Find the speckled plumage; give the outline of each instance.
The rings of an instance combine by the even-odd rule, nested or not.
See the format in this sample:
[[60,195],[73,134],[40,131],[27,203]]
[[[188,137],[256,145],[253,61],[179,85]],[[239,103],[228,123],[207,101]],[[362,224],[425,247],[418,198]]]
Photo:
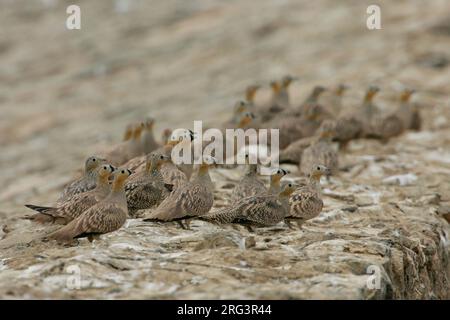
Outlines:
[[262,195],[257,195],[244,198],[226,208],[218,210],[202,217],[202,220],[220,224],[233,223],[238,223],[251,226],[263,227],[275,225],[284,219],[288,215],[289,209],[288,199],[290,195],[294,190],[292,184],[286,184],[283,187],[281,192],[277,195],[266,193]]
[[65,201],[60,203],[55,207],[47,207],[31,205],[25,205],[27,208],[40,212],[24,218],[42,223],[50,222],[60,224],[66,224],[81,215],[86,210],[94,205],[106,197],[110,190],[108,179],[115,168],[110,165],[102,165],[98,170],[98,175],[96,187],[92,190],[76,194],[70,197]]
[[290,227],[290,221],[296,221],[299,227],[306,221],[319,215],[323,207],[323,202],[321,198],[320,182],[320,178],[323,174],[327,174],[328,168],[321,165],[314,165],[310,171],[309,183],[305,186],[302,186],[296,189],[292,194],[289,200],[290,210],[285,220]]
[[194,176],[192,180],[180,186],[161,202],[161,203],[155,210],[144,217],[144,221],[175,221],[203,215],[209,212],[213,204],[214,199],[213,194],[214,186],[210,177],[208,168],[212,163],[203,162],[197,169],[198,173]]
[[137,210],[146,209],[153,207],[160,204],[164,198],[168,196],[172,188],[165,184],[162,176],[160,170],[161,165],[165,162],[171,161],[169,157],[157,152],[153,152],[147,156],[146,169],[138,173],[131,175],[125,187],[125,191],[127,198],[128,209],[130,217],[134,217]]
[[341,83],[331,90],[330,90],[323,95],[321,96],[321,100],[324,106],[330,113],[334,115],[335,119],[341,115],[343,108],[343,100],[344,94],[349,88],[349,86],[345,84]]
[[126,197],[124,187],[126,179],[132,173],[126,169],[118,169],[115,174],[111,192],[107,197],[82,213],[79,217],[73,220],[67,225],[48,236],[48,238],[56,240],[60,242],[69,242],[76,238],[88,237],[89,240],[98,239],[100,235],[114,231],[123,226],[127,219],[128,213]]
[[90,156],[85,162],[85,168],[83,177],[72,182],[67,185],[58,199],[56,204],[62,203],[72,196],[76,194],[92,190],[96,187],[97,175],[97,171],[98,167],[106,162],[106,160],[102,158],[95,156]]

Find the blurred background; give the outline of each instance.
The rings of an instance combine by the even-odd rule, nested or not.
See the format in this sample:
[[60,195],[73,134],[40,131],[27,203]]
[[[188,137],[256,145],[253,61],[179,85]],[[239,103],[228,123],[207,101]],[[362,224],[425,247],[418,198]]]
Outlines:
[[[447,126],[450,68],[450,8],[448,0],[399,0],[395,1],[327,0],[308,1],[302,0],[163,0],[0,0],[0,159],[2,166],[0,176],[3,186],[0,191],[1,214],[4,218],[7,211],[17,211],[25,201],[52,202],[60,188],[71,179],[86,157],[104,147],[119,141],[128,122],[150,115],[157,119],[155,134],[167,127],[192,126],[192,120],[204,120],[210,125],[216,125],[229,117],[235,100],[242,98],[245,87],[256,82],[263,85],[286,74],[296,75],[301,79],[291,87],[293,104],[300,102],[314,84],[333,85],[341,81],[351,84],[350,99],[360,99],[367,84],[375,83],[382,87],[381,99],[395,95],[401,83],[419,89],[419,98],[444,101],[439,108],[431,108],[426,112],[433,120],[429,128]],[[81,30],[66,30],[66,7],[75,3],[81,7]],[[382,29],[369,31],[366,26],[367,8],[371,3],[381,6]],[[263,100],[269,96],[269,89],[264,89],[256,98]]]

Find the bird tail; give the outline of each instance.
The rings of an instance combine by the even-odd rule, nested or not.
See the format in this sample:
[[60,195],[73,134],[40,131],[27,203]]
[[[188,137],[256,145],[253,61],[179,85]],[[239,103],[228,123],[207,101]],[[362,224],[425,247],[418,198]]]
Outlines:
[[39,212],[39,213],[47,215],[51,215],[51,212],[54,212],[56,208],[51,207],[39,206],[34,205],[30,204],[27,204],[24,206],[35,211]]
[[38,206],[27,204],[26,207],[33,210],[38,212],[39,213],[24,216],[23,219],[30,220],[39,223],[43,224],[50,223],[54,223],[65,224],[67,220],[59,216],[56,212],[56,208],[52,207]]

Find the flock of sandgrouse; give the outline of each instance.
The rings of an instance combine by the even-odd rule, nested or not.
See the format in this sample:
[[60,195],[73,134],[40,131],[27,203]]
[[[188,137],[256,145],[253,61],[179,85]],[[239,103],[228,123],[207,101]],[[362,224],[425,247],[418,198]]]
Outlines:
[[[351,139],[372,138],[384,141],[407,130],[420,130],[421,118],[416,104],[410,101],[413,90],[406,88],[401,92],[398,106],[389,113],[382,112],[372,100],[379,90],[377,86],[370,86],[365,93],[361,107],[348,109],[342,101],[347,86],[342,84],[330,90],[318,85],[300,106],[291,106],[287,89],[296,78],[287,75],[279,81],[274,81],[270,84],[272,95],[271,101],[264,105],[255,104],[255,98],[259,86],[249,86],[246,91],[245,101],[236,102],[231,119],[223,124],[223,128],[280,128],[280,163],[297,163],[301,173],[308,177],[302,184],[280,181],[288,172],[280,167],[273,170],[268,189],[258,176],[258,165],[249,161],[249,153],[245,154],[247,164],[244,175],[235,186],[228,206],[212,212],[214,185],[209,174],[209,168],[216,165],[214,157],[204,156],[200,165],[183,164],[177,165],[171,161],[171,152],[175,145],[184,144],[191,148],[195,139],[193,132],[187,129],[163,130],[161,144],[157,142],[153,134],[154,119],[149,118],[144,122],[130,124],[126,129],[123,141],[100,156],[90,156],[85,163],[85,171],[82,177],[66,186],[54,207],[25,205],[37,213],[24,217],[39,223],[54,223],[64,225],[46,237],[61,242],[72,242],[75,238],[87,237],[90,242],[102,235],[121,228],[128,218],[139,218],[139,210],[154,208],[143,216],[143,221],[178,222],[182,228],[189,228],[189,221],[194,218],[217,224],[239,223],[248,228],[271,226],[283,221],[292,229],[292,220],[300,227],[307,220],[316,217],[322,209],[320,178],[338,172],[338,154],[334,146],[344,149]],[[319,99],[326,89],[330,94]]]

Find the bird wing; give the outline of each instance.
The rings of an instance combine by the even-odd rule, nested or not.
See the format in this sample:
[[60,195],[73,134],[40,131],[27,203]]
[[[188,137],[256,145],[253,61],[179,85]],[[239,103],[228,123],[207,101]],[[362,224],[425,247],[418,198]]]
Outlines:
[[94,205],[100,200],[94,192],[86,192],[80,193],[74,195],[67,200],[58,207],[58,215],[61,216],[66,217],[72,220],[79,216],[85,211]]
[[290,210],[289,217],[305,218],[309,219],[314,217],[318,215],[321,211],[323,207],[323,202],[320,198],[317,193],[313,191],[306,187],[298,190],[293,193],[290,199]]
[[151,207],[155,205],[160,201],[162,193],[162,189],[156,186],[154,182],[148,182],[146,183],[134,183],[133,185],[126,189],[127,203],[130,208],[139,209],[146,209]]
[[210,210],[213,204],[213,196],[211,190],[207,190],[206,187],[200,184],[188,182],[177,189],[161,202],[157,209],[145,217],[144,220],[157,220],[168,221],[180,219],[185,217],[198,216],[205,214]]
[[283,206],[276,196],[257,196],[248,198],[242,203],[239,209],[240,213],[237,218],[239,220],[245,220],[253,222],[258,224],[265,225],[272,225],[277,223],[283,219],[286,214],[285,210]]

